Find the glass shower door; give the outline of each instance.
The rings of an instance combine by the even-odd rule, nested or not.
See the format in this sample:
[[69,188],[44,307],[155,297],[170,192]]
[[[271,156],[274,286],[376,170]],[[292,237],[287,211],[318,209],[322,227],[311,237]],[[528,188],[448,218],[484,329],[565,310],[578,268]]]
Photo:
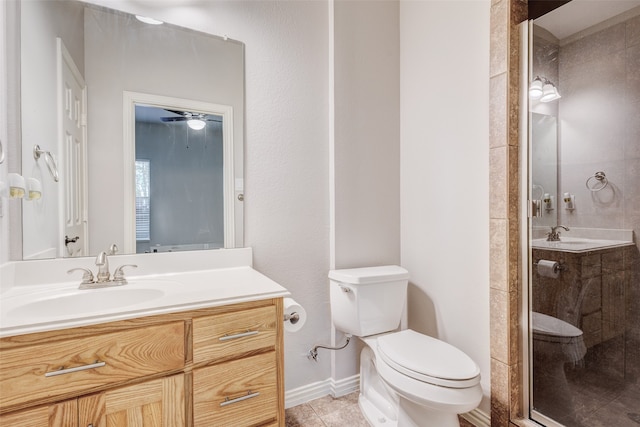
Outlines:
[[[640,2],[592,2],[575,0],[533,21],[530,37],[530,100],[529,104],[531,199],[539,201],[540,209],[530,223],[530,375],[531,418],[546,425],[640,427],[640,257],[637,233],[640,229]],[[580,22],[586,9],[599,18]]]

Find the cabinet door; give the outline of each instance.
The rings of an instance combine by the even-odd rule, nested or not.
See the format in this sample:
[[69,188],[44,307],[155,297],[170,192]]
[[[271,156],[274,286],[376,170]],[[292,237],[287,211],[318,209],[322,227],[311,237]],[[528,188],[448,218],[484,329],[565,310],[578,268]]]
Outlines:
[[5,427],[77,427],[77,400],[73,399],[68,401],[15,412],[6,414],[0,416],[0,426]]
[[184,374],[179,374],[173,376],[108,391],[79,399],[79,427],[85,427],[181,427],[185,426],[185,405]]

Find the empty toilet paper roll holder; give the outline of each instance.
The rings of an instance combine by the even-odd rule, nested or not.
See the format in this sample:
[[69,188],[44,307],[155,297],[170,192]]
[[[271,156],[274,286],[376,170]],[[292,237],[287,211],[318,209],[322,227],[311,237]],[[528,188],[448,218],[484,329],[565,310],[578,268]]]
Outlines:
[[[558,263],[554,268],[554,273],[563,271],[567,269],[567,267],[562,263],[558,262]],[[537,267],[538,266],[538,262],[537,261],[532,264]]]

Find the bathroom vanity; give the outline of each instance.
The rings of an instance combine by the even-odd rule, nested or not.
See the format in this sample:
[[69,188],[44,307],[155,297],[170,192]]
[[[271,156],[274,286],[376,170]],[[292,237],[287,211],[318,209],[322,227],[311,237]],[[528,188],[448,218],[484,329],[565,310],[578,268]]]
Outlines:
[[[44,320],[32,315],[30,323],[19,318],[22,292],[27,292],[32,302],[46,301],[50,286],[45,290],[37,284],[3,290],[0,347],[0,425],[5,426],[161,426],[284,426],[283,337],[283,296],[289,295],[285,289],[246,265],[228,267],[133,278],[129,284],[114,290],[123,291],[128,286],[133,295],[155,286],[164,296],[155,296],[152,302],[141,301],[123,308],[108,308],[100,312],[65,316],[47,313]],[[68,284],[57,284],[61,303],[78,294],[70,291]],[[83,290],[81,295],[99,292],[99,290]]]
[[585,343],[588,348],[620,335],[624,332],[625,300],[625,285],[630,282],[634,267],[638,265],[638,253],[633,241],[609,241],[589,239],[567,239],[560,242],[533,241],[532,256],[534,264],[543,259],[560,263],[562,269],[558,278],[543,277],[533,268],[533,288],[532,310],[559,318],[583,330]]

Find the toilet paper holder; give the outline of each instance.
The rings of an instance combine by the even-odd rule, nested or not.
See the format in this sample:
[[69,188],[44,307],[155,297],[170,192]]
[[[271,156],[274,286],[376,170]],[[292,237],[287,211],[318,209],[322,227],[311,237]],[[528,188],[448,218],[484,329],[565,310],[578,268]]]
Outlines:
[[293,312],[290,314],[286,313],[283,317],[283,321],[285,322],[289,321],[291,324],[295,324],[300,320],[300,316],[297,312]]
[[[558,264],[555,268],[554,266],[554,272],[563,271],[567,270],[567,268],[564,263],[558,262]],[[533,262],[533,266],[538,266],[538,262],[536,261],[537,262]]]

